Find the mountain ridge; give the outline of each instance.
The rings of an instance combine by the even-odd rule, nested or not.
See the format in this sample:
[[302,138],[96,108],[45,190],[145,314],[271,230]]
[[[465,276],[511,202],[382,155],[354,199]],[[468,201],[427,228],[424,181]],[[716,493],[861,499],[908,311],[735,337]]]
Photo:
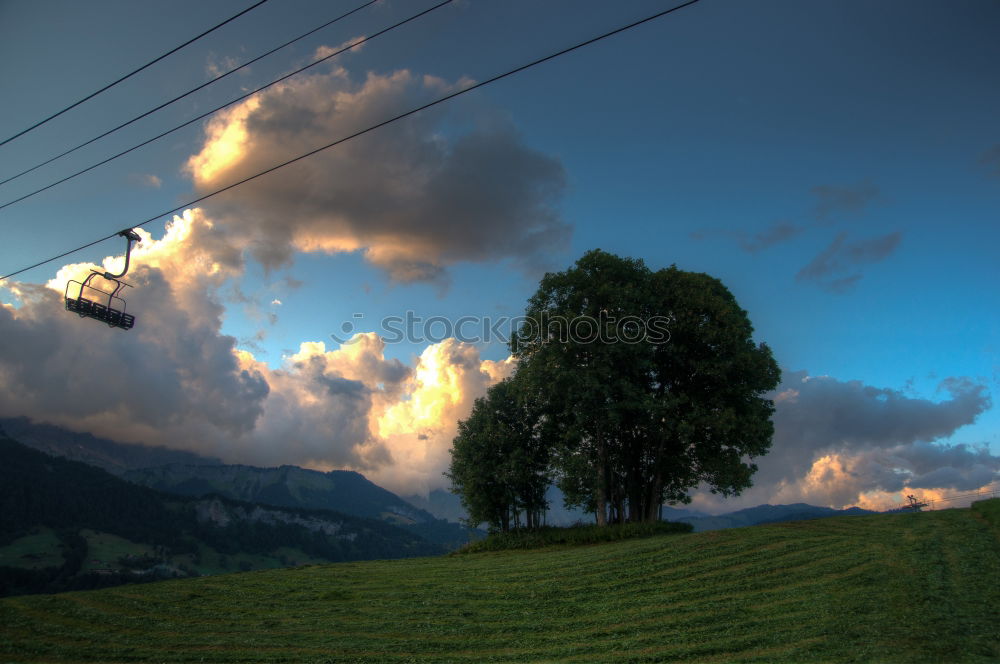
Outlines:
[[5,435],[27,446],[54,456],[60,456],[101,468],[118,476],[129,469],[162,465],[173,463],[185,463],[209,465],[222,465],[222,460],[193,452],[137,443],[121,443],[102,438],[86,432],[77,432],[57,425],[34,421],[27,417],[0,418],[0,435]]
[[457,548],[471,539],[483,536],[482,532],[444,521],[406,501],[354,471],[338,470],[324,472],[288,465],[266,468],[243,464],[224,464],[221,460],[186,451],[111,441],[51,424],[35,422],[26,417],[0,418],[0,431],[34,449],[101,468],[131,482],[176,495],[197,496],[216,494],[232,499],[292,508],[327,509],[363,518],[370,518],[404,528],[432,543],[450,549]]
[[0,594],[72,590],[173,576],[193,576],[220,572],[289,566],[293,561],[329,562],[444,554],[445,549],[405,529],[381,521],[325,510],[272,506],[229,499],[222,496],[188,497],[165,493],[127,481],[97,467],[35,450],[6,437],[0,437]]
[[[42,451],[95,465],[134,482],[179,495],[195,496],[215,493],[234,499],[286,507],[329,509],[367,518],[373,518],[410,529],[433,542],[453,549],[482,534],[456,524],[465,514],[458,497],[445,489],[436,489],[427,496],[399,496],[377,485],[355,471],[337,470],[324,472],[288,465],[265,468],[243,464],[224,464],[221,460],[190,452],[110,441],[85,433],[72,432],[56,425],[35,423],[27,418],[0,418],[0,432],[18,431],[27,439],[20,441]],[[855,507],[842,510],[803,503],[788,505],[765,504],[712,516],[684,508],[663,506],[664,519],[690,523],[697,532],[830,516],[871,513]],[[579,510],[563,507],[560,492],[551,486],[547,495],[551,505],[546,521],[552,525],[568,525],[578,522],[591,522],[591,516]],[[222,479],[244,475],[243,484],[232,485]],[[346,491],[337,489],[337,485],[346,485]]]

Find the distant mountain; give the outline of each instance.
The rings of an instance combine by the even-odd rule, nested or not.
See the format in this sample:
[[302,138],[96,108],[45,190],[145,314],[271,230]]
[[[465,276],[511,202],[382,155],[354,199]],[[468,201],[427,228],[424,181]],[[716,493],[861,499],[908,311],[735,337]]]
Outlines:
[[265,468],[243,465],[203,465],[171,464],[164,466],[131,470],[122,475],[124,479],[153,488],[174,493],[197,496],[215,493],[234,499],[280,506],[331,509],[358,516],[381,519],[399,524],[409,524],[435,521],[435,516],[417,508],[385,489],[373,483],[357,472],[340,470],[321,472],[288,465],[272,468]]
[[[427,496],[407,496],[405,500],[351,471],[332,471],[325,473],[289,466],[270,468],[223,464],[219,459],[167,448],[118,443],[83,433],[77,433],[52,425],[36,423],[23,418],[0,418],[0,432],[38,450],[96,466],[136,483],[171,493],[188,496],[218,495],[233,499],[291,508],[328,509],[355,516],[376,519],[401,527],[447,549],[453,549],[484,534],[457,524],[465,513],[457,496],[443,489],[434,490]],[[820,518],[829,516],[871,513],[858,508],[841,510],[799,503],[790,505],[763,505],[715,516],[683,508],[663,507],[663,519],[691,523],[696,532],[778,522]],[[578,522],[591,523],[592,516],[580,510],[564,508],[558,488],[550,487],[547,495],[550,505],[545,521],[552,525],[567,525]]]
[[873,513],[856,507],[840,510],[801,503],[786,505],[772,505],[766,504],[716,516],[689,517],[685,516],[670,519],[692,524],[696,532],[782,522],[812,519],[846,515],[868,514]]
[[430,513],[411,504],[389,491],[369,481],[361,474],[350,471],[321,472],[288,465],[275,468],[263,468],[240,465],[172,465],[132,470],[122,474],[125,479],[154,489],[187,496],[218,495],[233,499],[283,507],[318,509],[331,509],[347,514],[380,520],[400,527],[451,550],[482,534],[459,525],[438,519]]
[[167,448],[115,442],[84,433],[73,432],[58,426],[38,423],[21,418],[0,418],[0,433],[42,452],[87,463],[142,485],[185,496],[221,495],[228,498],[285,507],[332,510],[354,516],[377,519],[407,529],[431,542],[454,550],[472,539],[482,537],[484,533],[442,521],[352,471],[333,471],[326,473],[289,466],[268,469],[236,465],[223,465],[219,459]]
[[[466,518],[467,514],[461,503],[460,497],[444,489],[437,489],[430,492],[426,497],[418,495],[405,496],[405,500],[413,505],[434,515],[435,517],[457,523]],[[593,521],[593,516],[581,510],[566,508],[563,504],[563,495],[556,486],[550,486],[545,494],[550,506],[545,514],[545,521],[546,525],[561,526],[571,525],[580,522],[589,523]]]
[[[443,489],[437,489],[429,493],[427,497],[416,495],[404,497],[407,501],[441,519],[457,522],[466,517],[466,513],[461,504],[459,496]],[[593,523],[593,516],[579,509],[569,509],[564,506],[562,493],[556,486],[550,486],[545,495],[550,505],[545,515],[545,521],[547,525],[563,526],[579,523]],[[662,512],[663,520],[680,521],[686,518],[707,517],[706,513],[687,509],[664,506]]]
[[457,523],[466,517],[466,513],[461,504],[459,496],[443,489],[434,489],[427,496],[413,495],[402,496],[404,500],[416,507],[433,515],[437,518]]
[[88,433],[78,433],[58,426],[34,422],[26,417],[0,418],[0,433],[25,445],[54,456],[59,456],[89,464],[119,475],[130,469],[141,468],[170,464],[217,465],[222,464],[219,459],[203,456],[189,452],[160,447],[120,443],[96,437]]
[[5,437],[0,437],[0,595],[30,592],[53,592],[159,578],[283,566],[291,564],[433,555],[445,550],[406,530],[378,520],[362,518],[331,511],[267,506],[215,496],[203,498],[173,496],[122,480],[101,469],[34,450]]

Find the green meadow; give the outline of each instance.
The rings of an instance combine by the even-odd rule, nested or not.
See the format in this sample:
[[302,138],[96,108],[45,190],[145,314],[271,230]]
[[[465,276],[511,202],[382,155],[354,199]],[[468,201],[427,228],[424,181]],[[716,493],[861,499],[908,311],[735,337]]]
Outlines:
[[993,499],[967,509],[911,514],[844,517],[693,534],[674,534],[599,544],[488,552],[430,558],[320,565],[164,582],[50,596],[23,596],[0,600],[0,662],[532,662],[1000,662],[1000,501]]

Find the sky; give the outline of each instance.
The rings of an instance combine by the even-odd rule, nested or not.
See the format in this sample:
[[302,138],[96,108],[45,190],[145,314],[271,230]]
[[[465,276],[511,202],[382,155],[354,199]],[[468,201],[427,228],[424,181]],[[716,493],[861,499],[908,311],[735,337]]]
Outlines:
[[[117,238],[18,275],[0,289],[0,416],[22,415],[118,440],[190,449],[237,463],[354,469],[403,496],[442,488],[455,426],[486,388],[514,371],[503,337],[546,271],[563,270],[592,248],[717,276],[732,291],[781,366],[772,452],[759,460],[755,487],[728,502],[699,490],[693,505],[711,513],[768,502],[879,506],[914,491],[931,498],[985,486],[1000,478],[1000,415],[993,401],[1000,386],[1000,224],[1000,86],[996,85],[1000,7],[995,1],[707,0],[445,102],[193,205],[184,205],[222,187],[471,85],[672,6],[663,2],[456,0],[81,176],[0,210],[0,274],[6,274],[144,221],[125,295],[137,326],[128,333],[75,317],[61,307],[64,285],[98,265],[120,267],[125,241]],[[7,138],[244,9],[250,1],[145,3],[0,1],[0,133]],[[58,118],[0,147],[0,179],[7,179],[364,3],[270,0],[263,5]],[[435,5],[407,0],[384,0],[62,159],[0,186],[0,206],[119,152]],[[409,339],[394,332],[411,320]]]

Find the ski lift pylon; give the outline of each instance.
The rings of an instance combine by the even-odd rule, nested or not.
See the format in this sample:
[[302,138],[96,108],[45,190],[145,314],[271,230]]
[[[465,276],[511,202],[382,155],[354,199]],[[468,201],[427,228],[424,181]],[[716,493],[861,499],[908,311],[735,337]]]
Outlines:
[[[71,280],[67,282],[65,293],[65,304],[66,310],[84,317],[88,317],[105,323],[112,327],[128,330],[134,326],[135,317],[125,312],[126,306],[125,300],[119,296],[123,289],[131,286],[120,280],[128,273],[132,242],[141,242],[140,236],[131,228],[120,231],[118,235],[125,238],[127,242],[124,267],[120,273],[116,274],[94,270],[82,281]],[[93,278],[98,276],[114,284],[114,289],[109,292],[92,285]],[[75,296],[70,295],[75,290]]]

